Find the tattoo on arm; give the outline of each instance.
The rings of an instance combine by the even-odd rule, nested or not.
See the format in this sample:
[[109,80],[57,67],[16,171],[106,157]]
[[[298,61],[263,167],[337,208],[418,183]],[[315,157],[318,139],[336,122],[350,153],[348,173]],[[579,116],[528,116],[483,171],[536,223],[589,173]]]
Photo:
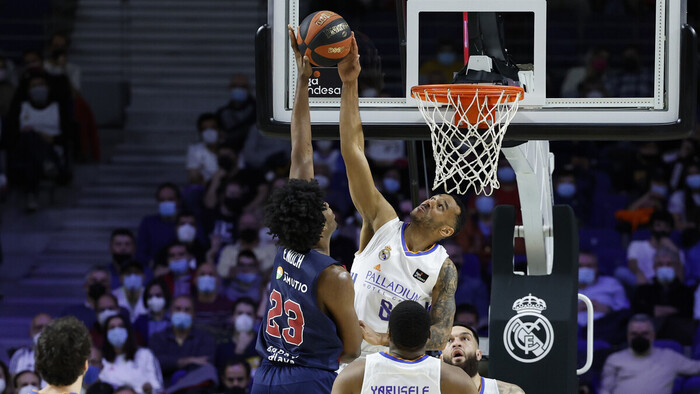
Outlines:
[[444,262],[438,277],[437,283],[433,290],[433,302],[431,308],[431,336],[426,345],[426,350],[442,350],[447,342],[452,325],[456,306],[454,297],[457,286],[457,271],[452,261],[448,258]]
[[501,381],[497,381],[497,384],[498,392],[502,394],[524,394],[524,391],[518,386],[514,384],[508,383]]

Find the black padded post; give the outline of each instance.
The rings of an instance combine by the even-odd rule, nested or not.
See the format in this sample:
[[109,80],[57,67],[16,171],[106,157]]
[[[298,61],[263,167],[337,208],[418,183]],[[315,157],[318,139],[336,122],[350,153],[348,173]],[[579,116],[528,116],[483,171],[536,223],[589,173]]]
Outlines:
[[513,206],[497,206],[494,211],[493,252],[493,275],[489,329],[489,377],[517,384],[526,392],[542,394],[565,394],[577,392],[577,320],[578,254],[578,234],[573,210],[568,206],[553,206],[554,252],[552,274],[543,276],[515,275],[513,271],[513,239],[515,220],[515,210]]

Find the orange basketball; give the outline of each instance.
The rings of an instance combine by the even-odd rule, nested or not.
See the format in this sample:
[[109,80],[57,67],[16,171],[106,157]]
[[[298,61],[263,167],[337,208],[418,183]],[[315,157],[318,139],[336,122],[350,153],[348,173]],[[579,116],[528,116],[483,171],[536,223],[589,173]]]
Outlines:
[[330,67],[334,66],[344,58],[349,53],[351,44],[351,30],[346,21],[339,15],[331,11],[319,11],[306,17],[302,22],[297,33],[297,43],[301,54],[308,56],[312,64],[323,67]]

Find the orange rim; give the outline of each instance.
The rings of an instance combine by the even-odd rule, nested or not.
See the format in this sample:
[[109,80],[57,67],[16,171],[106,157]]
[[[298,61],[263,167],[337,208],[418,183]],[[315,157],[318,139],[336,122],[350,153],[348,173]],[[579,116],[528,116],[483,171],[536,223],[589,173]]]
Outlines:
[[464,104],[470,103],[477,94],[481,97],[485,97],[488,101],[488,105],[495,105],[501,97],[500,103],[511,102],[523,99],[524,93],[523,87],[502,85],[462,84],[433,84],[413,86],[411,90],[412,97],[419,93],[422,101],[425,101],[426,93],[432,101],[445,104],[449,103],[448,94],[452,96],[452,101],[460,101]]

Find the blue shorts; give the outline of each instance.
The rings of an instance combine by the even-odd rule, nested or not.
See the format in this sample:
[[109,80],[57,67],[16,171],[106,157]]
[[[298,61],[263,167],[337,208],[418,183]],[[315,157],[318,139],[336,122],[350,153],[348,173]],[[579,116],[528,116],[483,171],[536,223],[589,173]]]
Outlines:
[[330,393],[334,381],[337,376],[336,372],[321,369],[290,365],[274,364],[264,360],[255,372],[254,378],[252,384],[251,394],[274,394],[278,393],[285,394],[293,394]]

